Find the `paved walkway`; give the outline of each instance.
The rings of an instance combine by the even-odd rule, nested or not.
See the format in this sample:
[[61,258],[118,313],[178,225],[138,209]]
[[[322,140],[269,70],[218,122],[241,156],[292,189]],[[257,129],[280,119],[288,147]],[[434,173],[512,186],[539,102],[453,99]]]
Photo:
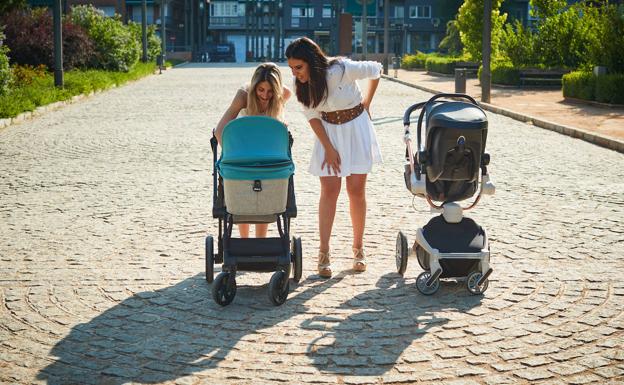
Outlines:
[[[624,142],[624,107],[617,107],[599,106],[576,101],[566,100],[563,96],[561,90],[555,90],[547,88],[529,88],[503,87],[494,85],[491,90],[491,104],[520,113],[562,125],[579,128],[610,138]],[[453,77],[431,75],[424,71],[417,71],[397,70],[397,79],[411,83],[440,92],[455,92],[455,82]],[[466,92],[480,101],[481,95],[481,86],[477,78],[467,78]],[[394,78],[395,70],[389,70],[389,76]]]
[[370,270],[360,275],[351,273],[348,203],[343,192],[339,204],[333,242],[335,278],[325,281],[315,276],[316,216],[319,182],[305,172],[313,137],[296,103],[288,103],[287,115],[295,140],[296,182],[299,216],[293,223],[294,231],[303,238],[304,276],[281,308],[270,305],[266,292],[270,274],[241,273],[235,302],[224,309],[214,303],[204,277],[203,236],[217,233],[217,222],[211,218],[211,162],[209,134],[235,90],[251,73],[253,68],[186,65],[104,93],[0,131],[0,384],[269,384],[396,384],[400,383],[497,384],[621,384],[624,377],[624,155],[585,142],[489,113],[488,151],[492,154],[491,174],[498,187],[497,195],[484,200],[470,215],[489,231],[494,272],[484,297],[469,296],[462,282],[446,281],[431,298],[419,294],[414,285],[421,268],[411,259],[404,279],[394,272],[395,234],[402,229],[413,243],[416,229],[432,217],[424,201],[412,198],[403,183],[402,113],[409,104],[427,99],[430,95],[391,81],[382,81],[372,107],[385,163],[369,176],[366,244],[370,257]]

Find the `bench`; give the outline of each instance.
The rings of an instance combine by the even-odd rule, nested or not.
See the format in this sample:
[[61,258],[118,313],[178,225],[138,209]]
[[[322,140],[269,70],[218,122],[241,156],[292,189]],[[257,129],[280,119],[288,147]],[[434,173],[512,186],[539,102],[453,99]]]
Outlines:
[[533,69],[524,69],[519,71],[519,78],[521,86],[528,86],[526,85],[535,86],[561,87],[562,83],[562,76],[567,73],[567,71],[555,70]]

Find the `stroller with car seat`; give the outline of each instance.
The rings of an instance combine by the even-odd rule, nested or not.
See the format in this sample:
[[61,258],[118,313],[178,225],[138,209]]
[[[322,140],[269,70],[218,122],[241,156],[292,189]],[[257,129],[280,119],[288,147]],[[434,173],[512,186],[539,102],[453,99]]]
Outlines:
[[[433,218],[422,228],[418,229],[413,247],[409,248],[406,236],[399,231],[396,242],[396,263],[398,272],[403,275],[406,269],[408,257],[415,255],[424,271],[416,278],[417,289],[426,296],[438,291],[440,278],[466,278],[467,288],[472,294],[482,294],[487,288],[492,270],[489,265],[490,250],[485,230],[470,218],[463,216],[463,211],[475,207],[483,194],[493,195],[495,190],[487,172],[490,156],[485,152],[488,124],[486,115],[473,98],[464,94],[437,94],[427,101],[412,105],[405,112],[403,120],[405,129],[404,138],[406,145],[406,163],[404,175],[406,186],[412,194],[426,199],[431,208],[442,214]],[[418,120],[417,133],[418,152],[412,154],[410,134],[410,115],[416,110],[421,110]],[[463,209],[457,202],[473,197],[477,193],[474,203]],[[423,123],[425,127],[425,143],[420,143]],[[451,97],[455,100],[443,100]]]
[[[292,270],[294,282],[300,281],[302,270],[302,250],[300,238],[290,238],[290,220],[297,215],[293,181],[294,167],[291,153],[292,137],[285,126],[275,119],[261,116],[237,118],[225,126],[222,136],[222,152],[217,162],[217,141],[214,135],[211,141],[213,156],[213,218],[219,219],[218,250],[214,253],[213,236],[207,236],[205,242],[206,279],[212,286],[213,300],[224,307],[233,301],[236,293],[236,271],[274,272],[269,283],[269,298],[276,306],[284,303],[289,293],[289,278]],[[266,238],[235,238],[231,235],[235,223],[270,223],[277,222],[279,236]],[[214,278],[214,263],[222,263],[222,272]]]

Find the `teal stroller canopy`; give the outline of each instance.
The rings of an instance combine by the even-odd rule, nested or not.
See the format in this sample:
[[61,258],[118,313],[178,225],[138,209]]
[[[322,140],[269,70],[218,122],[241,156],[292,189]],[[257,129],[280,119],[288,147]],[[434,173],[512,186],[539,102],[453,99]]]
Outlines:
[[250,116],[235,119],[225,126],[222,136],[222,149],[221,156],[217,164],[217,170],[224,179],[241,180],[277,179],[289,178],[294,172],[294,165],[291,155],[288,130],[285,125],[273,118],[261,116]]

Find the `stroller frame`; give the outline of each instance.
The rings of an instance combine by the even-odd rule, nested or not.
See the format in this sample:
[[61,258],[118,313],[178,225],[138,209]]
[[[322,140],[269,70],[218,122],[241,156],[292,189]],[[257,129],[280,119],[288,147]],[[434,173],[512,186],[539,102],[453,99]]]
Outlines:
[[[208,234],[205,239],[205,271],[207,283],[212,283],[212,297],[220,305],[225,306],[232,302],[236,294],[236,271],[275,272],[269,281],[269,299],[275,305],[280,305],[284,303],[288,295],[289,289],[289,278],[292,271],[294,283],[299,282],[302,274],[302,251],[301,238],[297,237],[290,238],[290,220],[297,217],[296,202],[294,192],[294,177],[290,176],[288,182],[288,194],[286,211],[275,215],[279,236],[264,238],[239,238],[231,237],[236,219],[234,215],[228,212],[225,204],[223,182],[217,171],[218,145],[217,139],[214,135],[210,140],[213,157],[213,200],[212,217],[218,219],[217,252],[214,252],[214,238]],[[240,223],[272,223],[267,220],[268,216],[259,220],[245,219]],[[214,267],[215,263],[222,263],[222,272],[214,279]],[[289,132],[289,152],[294,142]]]
[[[483,239],[483,244],[479,251],[459,252],[443,252],[432,246],[425,236],[423,228],[418,228],[415,241],[413,247],[408,249],[407,237],[401,232],[398,233],[396,244],[396,263],[399,274],[404,275],[407,265],[407,259],[415,255],[420,265],[425,271],[418,276],[416,283],[418,290],[425,295],[431,295],[439,289],[439,279],[449,277],[466,277],[459,272],[461,269],[444,269],[442,265],[451,266],[447,263],[462,263],[472,270],[467,276],[467,289],[473,294],[482,294],[488,287],[488,278],[493,270],[489,265],[490,257],[490,247],[484,230],[469,218],[465,218],[478,227]],[[459,223],[464,219],[462,211],[474,208],[480,200],[482,194],[490,195],[494,194],[495,189],[489,178],[486,167],[489,163],[489,155],[485,153],[481,154],[479,191],[476,198],[472,204],[465,208],[454,202],[448,201],[440,205],[435,205],[427,192],[427,177],[425,173],[427,162],[428,153],[421,143],[423,119],[429,106],[443,97],[458,99],[466,99],[473,105],[480,108],[477,102],[470,96],[463,94],[437,94],[427,101],[412,105],[405,112],[403,120],[404,126],[404,141],[406,145],[406,157],[409,163],[406,167],[406,185],[412,194],[425,198],[433,211],[442,212],[443,219],[448,223]],[[421,109],[417,129],[417,141],[418,151],[415,158],[411,148],[410,129],[410,115],[415,111]]]

